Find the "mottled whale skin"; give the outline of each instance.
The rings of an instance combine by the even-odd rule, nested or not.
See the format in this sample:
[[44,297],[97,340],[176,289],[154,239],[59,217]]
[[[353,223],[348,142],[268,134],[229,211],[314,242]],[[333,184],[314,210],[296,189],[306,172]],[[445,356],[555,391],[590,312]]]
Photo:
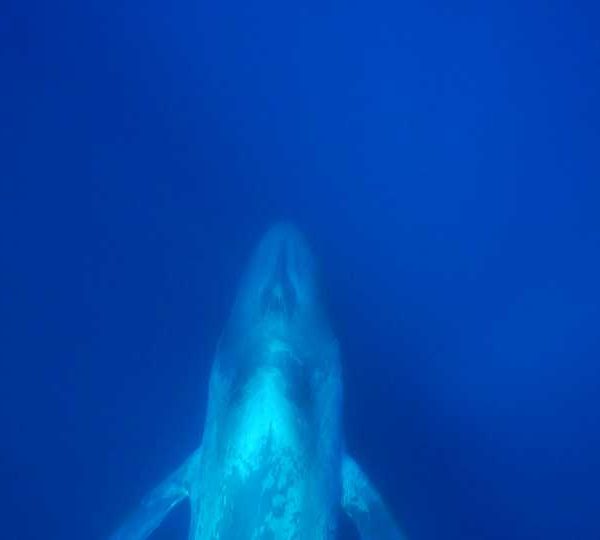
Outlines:
[[290,224],[277,224],[269,230],[258,245],[240,285],[235,303],[218,345],[210,377],[207,413],[201,445],[184,463],[145,498],[121,527],[111,536],[111,540],[135,540],[147,538],[174,506],[188,496],[191,508],[189,540],[334,540],[340,510],[345,512],[355,524],[363,540],[398,540],[403,538],[377,492],[356,462],[344,452],[341,417],[342,383],[338,345],[323,309],[314,258],[303,236]]

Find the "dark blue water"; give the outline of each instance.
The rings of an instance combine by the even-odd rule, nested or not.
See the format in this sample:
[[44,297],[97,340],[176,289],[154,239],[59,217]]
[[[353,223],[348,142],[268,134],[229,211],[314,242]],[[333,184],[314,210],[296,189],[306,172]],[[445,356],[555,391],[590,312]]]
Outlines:
[[[521,3],[373,2],[74,2],[3,4],[0,13],[0,228],[1,232],[0,297],[0,537],[8,539],[92,539],[105,537],[142,495],[197,445],[202,427],[210,360],[247,257],[268,224],[282,218],[294,221],[310,239],[323,268],[330,311],[344,354],[346,443],[377,484],[411,540],[599,539],[598,492],[600,481],[600,188],[600,48],[597,13],[582,3],[552,2]],[[185,538],[187,510],[184,506],[169,519],[157,538]]]

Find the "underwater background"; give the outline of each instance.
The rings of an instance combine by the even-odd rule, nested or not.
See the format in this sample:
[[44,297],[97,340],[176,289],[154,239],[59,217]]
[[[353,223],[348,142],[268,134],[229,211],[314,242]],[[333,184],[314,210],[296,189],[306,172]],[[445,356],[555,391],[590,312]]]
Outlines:
[[[305,232],[321,264],[330,315],[343,352],[346,444],[378,487],[410,540],[531,539],[600,540],[600,151],[600,46],[597,11],[592,2],[321,2],[67,1],[6,3],[0,8],[0,479],[0,539],[100,539],[114,529],[140,498],[199,443],[204,417],[208,375],[213,353],[247,257],[266,228],[276,220],[290,220]],[[182,504],[153,538],[186,539],[188,508]],[[341,537],[356,538],[346,522]]]

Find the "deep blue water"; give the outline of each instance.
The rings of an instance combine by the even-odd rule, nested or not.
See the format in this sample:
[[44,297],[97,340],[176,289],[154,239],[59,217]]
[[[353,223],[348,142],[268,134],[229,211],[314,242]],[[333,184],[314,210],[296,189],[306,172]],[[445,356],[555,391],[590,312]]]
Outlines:
[[[197,445],[201,433],[211,357],[246,259],[268,224],[283,218],[293,221],[308,235],[323,268],[330,312],[343,352],[347,444],[379,487],[411,540],[600,539],[600,281],[600,45],[597,13],[584,3],[552,2],[362,2],[69,1],[2,5],[0,9],[0,228],[1,232],[0,299],[0,537],[8,539],[92,539],[104,537],[148,490]],[[186,507],[172,516],[156,538],[185,538]]]

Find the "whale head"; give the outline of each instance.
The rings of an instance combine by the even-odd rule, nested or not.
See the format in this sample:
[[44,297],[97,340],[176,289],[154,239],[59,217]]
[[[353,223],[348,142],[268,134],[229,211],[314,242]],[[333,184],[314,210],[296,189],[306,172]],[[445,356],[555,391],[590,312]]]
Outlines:
[[237,311],[232,315],[244,317],[246,323],[252,325],[269,323],[284,328],[290,328],[302,319],[310,316],[319,307],[319,302],[316,279],[316,267],[313,255],[305,239],[297,229],[288,224],[277,224],[268,230],[260,242],[249,264],[239,290],[236,305]]
[[241,282],[233,308],[219,347],[231,368],[242,367],[246,370],[265,365],[290,364],[306,367],[319,367],[322,355],[320,351],[329,350],[334,339],[324,312],[315,258],[304,236],[292,224],[280,223],[270,228],[263,237],[251,257]]

